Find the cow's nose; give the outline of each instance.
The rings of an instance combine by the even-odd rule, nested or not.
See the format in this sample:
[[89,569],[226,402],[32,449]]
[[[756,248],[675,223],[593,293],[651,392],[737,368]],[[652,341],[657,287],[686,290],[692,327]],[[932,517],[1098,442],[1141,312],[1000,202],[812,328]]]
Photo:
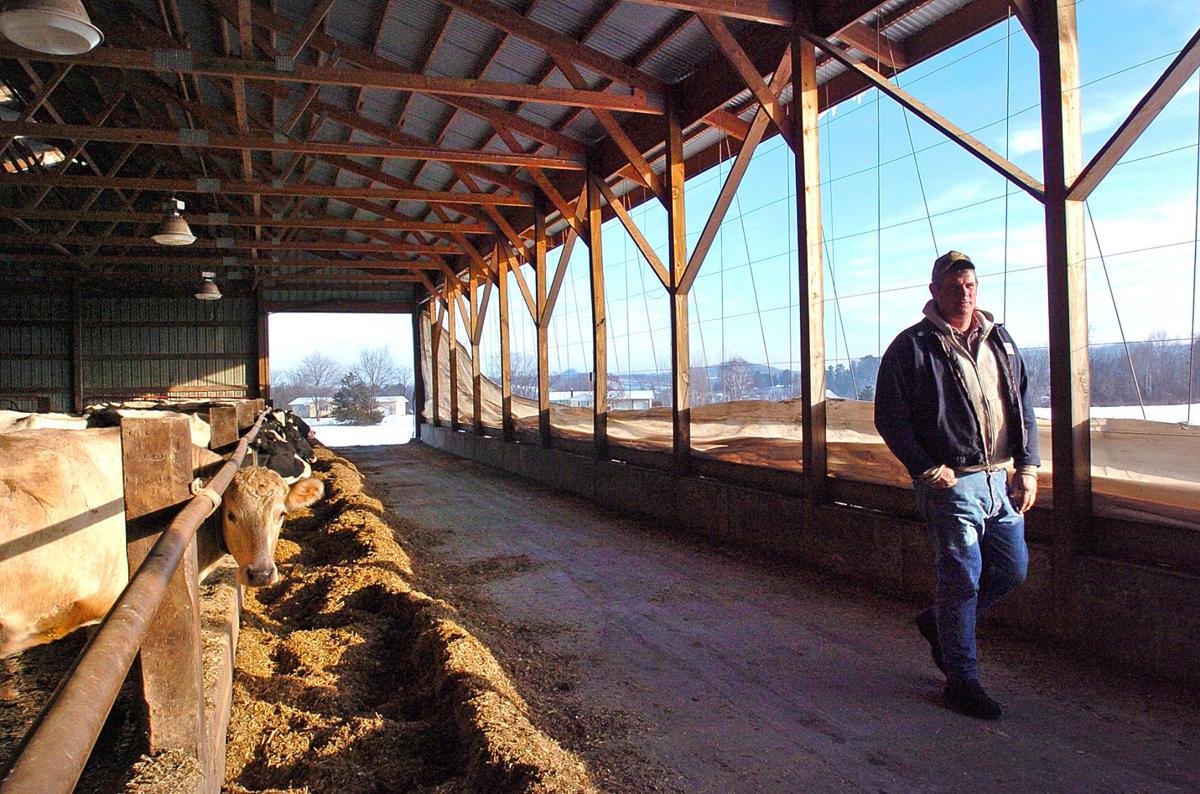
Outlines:
[[248,566],[246,569],[246,575],[247,583],[251,586],[263,586],[271,584],[274,580],[276,575],[276,569],[274,565],[258,567]]

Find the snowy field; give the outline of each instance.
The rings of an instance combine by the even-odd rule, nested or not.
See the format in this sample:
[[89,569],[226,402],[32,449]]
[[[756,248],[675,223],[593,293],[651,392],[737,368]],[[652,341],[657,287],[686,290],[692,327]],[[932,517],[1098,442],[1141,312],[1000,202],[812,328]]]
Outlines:
[[[1190,407],[1186,404],[1168,405],[1148,405],[1144,407],[1145,414],[1143,418],[1142,408],[1136,405],[1127,406],[1091,407],[1090,418],[1112,418],[1145,419],[1149,421],[1196,425],[1200,425],[1200,403],[1193,403]],[[1050,419],[1050,408],[1038,407],[1034,409],[1037,418]]]
[[331,448],[354,446],[405,444],[412,439],[414,427],[414,416],[410,414],[401,416],[387,416],[379,425],[365,426],[341,425],[330,419],[306,420],[322,444]]

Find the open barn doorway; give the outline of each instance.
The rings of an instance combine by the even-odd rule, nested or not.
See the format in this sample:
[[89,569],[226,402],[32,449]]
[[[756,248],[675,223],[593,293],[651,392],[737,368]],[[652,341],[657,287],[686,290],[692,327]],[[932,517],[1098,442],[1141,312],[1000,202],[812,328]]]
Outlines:
[[396,313],[282,313],[271,313],[268,318],[268,353],[272,403],[278,408],[290,408],[312,426],[321,442],[330,447],[408,443],[414,432],[413,402],[414,370],[411,315]]

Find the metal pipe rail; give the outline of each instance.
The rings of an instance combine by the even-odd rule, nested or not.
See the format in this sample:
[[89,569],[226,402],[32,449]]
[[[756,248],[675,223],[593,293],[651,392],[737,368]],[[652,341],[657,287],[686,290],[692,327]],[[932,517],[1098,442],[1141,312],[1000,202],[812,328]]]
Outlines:
[[[167,585],[203,521],[212,513],[212,502],[205,494],[199,494],[190,499],[164,531],[44,709],[23,744],[12,767],[0,785],[0,794],[72,792],[82,773],[99,734],[166,592]],[[208,488],[223,495],[260,428],[264,412],[240,441],[230,458],[207,483]]]

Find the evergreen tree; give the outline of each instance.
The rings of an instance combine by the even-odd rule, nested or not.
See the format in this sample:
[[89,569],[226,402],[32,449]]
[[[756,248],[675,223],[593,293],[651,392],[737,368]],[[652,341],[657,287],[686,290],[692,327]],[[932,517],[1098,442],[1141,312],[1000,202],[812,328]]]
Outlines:
[[350,371],[343,376],[334,395],[332,415],[340,424],[371,425],[381,423],[384,413],[378,408],[374,391],[357,373]]

